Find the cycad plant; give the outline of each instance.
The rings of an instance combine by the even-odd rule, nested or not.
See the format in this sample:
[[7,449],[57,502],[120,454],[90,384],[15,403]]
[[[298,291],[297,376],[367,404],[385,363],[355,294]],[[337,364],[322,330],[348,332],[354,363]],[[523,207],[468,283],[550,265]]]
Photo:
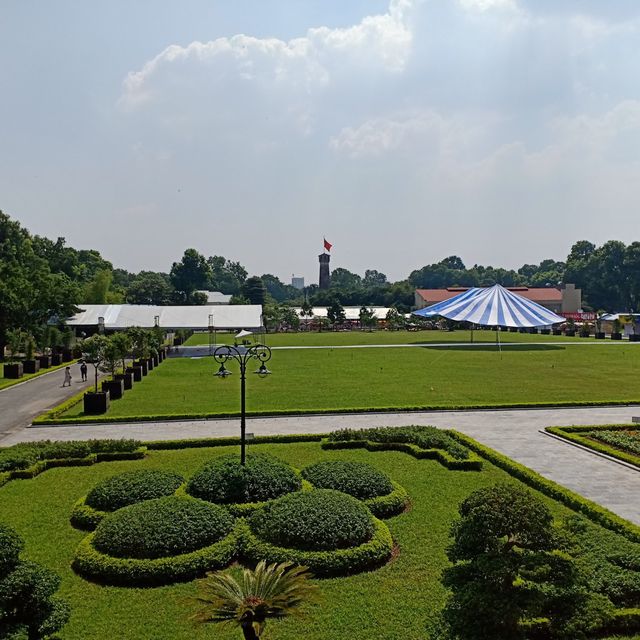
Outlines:
[[200,605],[200,610],[192,617],[199,622],[214,622],[225,623],[240,626],[245,640],[258,640],[261,636],[266,624],[267,619],[285,617],[295,613],[302,604],[317,599],[317,586],[309,581],[312,576],[304,566],[295,566],[289,562],[268,565],[262,559],[254,570],[245,569],[239,582],[228,572],[211,573],[199,583],[199,596],[193,599]]

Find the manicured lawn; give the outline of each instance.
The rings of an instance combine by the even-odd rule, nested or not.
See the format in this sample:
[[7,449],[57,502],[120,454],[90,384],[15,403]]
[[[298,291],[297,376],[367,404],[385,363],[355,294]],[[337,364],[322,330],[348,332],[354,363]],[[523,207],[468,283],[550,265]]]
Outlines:
[[[294,411],[422,407],[486,406],[517,403],[632,402],[640,400],[640,362],[636,345],[599,346],[543,345],[523,345],[504,347],[500,355],[493,347],[341,349],[274,351],[269,367],[274,373],[263,380],[251,374],[247,383],[247,410],[252,412],[285,410]],[[239,376],[235,362],[228,366],[235,374],[224,380],[214,377],[217,366],[209,356],[200,359],[178,358],[167,360],[124,395],[123,399],[112,402],[107,416],[124,417],[140,415],[195,414],[239,411]],[[83,406],[75,405],[64,416],[79,415]]]
[[[477,488],[511,477],[486,462],[482,472],[450,472],[434,461],[420,460],[398,452],[370,453],[363,451],[323,451],[318,443],[275,445],[253,445],[249,450],[268,452],[300,468],[319,460],[356,460],[372,463],[406,488],[412,499],[412,510],[387,521],[401,552],[395,560],[378,570],[349,577],[319,581],[322,597],[320,603],[308,608],[306,618],[269,623],[266,638],[282,640],[322,640],[383,638],[387,640],[416,640],[425,638],[424,624],[442,605],[445,593],[439,581],[440,572],[447,564],[445,553],[450,526],[459,502]],[[174,470],[188,477],[206,460],[237,448],[222,447],[213,449],[192,449],[173,451],[152,451],[144,461],[100,463],[90,467],[52,469],[31,480],[15,480],[0,488],[0,520],[16,528],[27,539],[26,556],[55,570],[62,578],[61,595],[70,601],[73,613],[71,620],[61,633],[62,640],[125,638],[129,640],[210,638],[229,640],[240,638],[239,631],[216,626],[197,626],[188,619],[193,607],[183,599],[195,593],[195,583],[143,589],[105,587],[90,583],[75,575],[70,566],[76,546],[85,534],[72,528],[68,520],[73,503],[101,479],[124,471],[143,468]],[[541,495],[557,516],[569,513],[567,509]]]
[[[395,344],[407,344],[469,342],[471,334],[468,330],[445,331],[437,330],[413,331],[375,331],[371,332],[355,330],[339,332],[332,331],[266,334],[266,343],[270,346],[311,346],[334,345]],[[500,332],[499,337],[502,342],[547,342],[580,341],[595,342],[595,338],[569,338],[562,336]],[[186,341],[186,346],[209,345],[209,333],[195,333]],[[474,342],[495,342],[495,331],[474,331]],[[224,333],[216,333],[217,344],[233,344],[233,334]]]

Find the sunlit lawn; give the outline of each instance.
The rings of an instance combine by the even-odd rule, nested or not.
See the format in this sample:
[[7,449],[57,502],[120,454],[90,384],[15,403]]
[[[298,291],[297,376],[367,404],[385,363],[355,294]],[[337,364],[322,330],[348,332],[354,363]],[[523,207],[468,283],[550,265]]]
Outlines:
[[[572,346],[562,344],[505,346],[500,354],[494,347],[335,349],[307,350],[275,350],[268,366],[274,373],[264,379],[248,373],[247,392],[247,410],[252,412],[285,410],[296,411],[422,407],[491,406],[504,404],[624,401],[632,402],[640,400],[640,352],[635,344]],[[107,415],[121,417],[142,415],[237,412],[239,408],[239,377],[236,365],[228,365],[234,374],[225,380],[213,377],[218,365],[208,356],[199,359],[171,358],[150,373],[120,400],[113,401]],[[66,415],[78,415],[83,408],[78,405]]]

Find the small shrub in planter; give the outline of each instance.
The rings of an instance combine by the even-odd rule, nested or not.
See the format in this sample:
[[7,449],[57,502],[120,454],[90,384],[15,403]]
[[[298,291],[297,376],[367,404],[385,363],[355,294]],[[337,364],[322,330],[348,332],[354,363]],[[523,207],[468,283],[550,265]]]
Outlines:
[[23,361],[23,372],[29,374],[33,374],[37,373],[40,369],[40,364],[39,360],[32,359],[28,359]]
[[358,499],[363,500],[389,494],[393,489],[391,479],[384,473],[367,463],[343,461],[326,461],[313,464],[303,469],[302,476],[317,488],[338,490],[348,494]]
[[84,395],[83,401],[84,413],[88,415],[97,415],[106,413],[108,409],[110,401],[109,392],[89,392]]
[[368,508],[355,498],[338,491],[327,489],[319,489],[308,492],[299,492],[284,496],[268,504],[251,516],[249,523],[251,529],[260,539],[282,547],[304,550],[333,550],[361,545],[372,538],[375,528],[373,518]]
[[156,353],[156,355],[153,355],[151,359],[153,363],[153,366],[156,367],[159,365],[160,359],[159,361],[159,357]]
[[236,504],[268,501],[288,493],[299,491],[302,486],[302,481],[296,472],[287,464],[271,456],[263,454],[249,454],[246,459],[246,465],[241,465],[239,455],[225,455],[214,459],[197,471],[189,481],[186,488],[188,494],[207,501],[222,504]]
[[46,369],[51,367],[52,361],[52,357],[49,355],[43,355],[38,357],[38,360],[40,364],[40,368],[42,369]]
[[148,559],[167,557],[188,553],[216,543],[231,532],[234,520],[223,507],[187,498],[165,497],[127,506],[111,514],[98,525],[93,540],[93,546],[99,551],[114,557]]
[[23,363],[21,362],[19,363],[12,363],[3,365],[3,374],[4,378],[11,379],[18,379],[23,377],[24,372],[23,367]]
[[146,376],[148,373],[148,365],[146,360],[142,360],[138,361],[134,361],[133,366],[139,368],[140,368],[142,376]]
[[126,372],[122,374],[115,374],[115,381],[122,381],[125,391],[132,389],[133,385],[133,372]]
[[109,381],[103,381],[101,386],[103,392],[108,391],[109,393],[110,400],[113,400],[122,398],[124,394],[124,381],[120,380],[113,380]]
[[139,470],[119,474],[108,478],[96,485],[88,494],[85,500],[86,504],[101,511],[114,511],[126,506],[148,500],[172,495],[185,480],[180,475],[172,472],[157,470]]
[[61,353],[53,353],[51,357],[51,365],[54,366],[58,366],[62,364],[63,362],[63,357]]
[[131,374],[134,382],[138,382],[142,380],[143,375],[142,371],[142,367],[133,365],[132,367],[127,367],[125,373],[127,374]]
[[611,332],[611,340],[622,340],[622,334],[617,332],[613,332],[612,334]]
[[148,371],[152,371],[153,370],[155,366],[154,363],[153,358],[149,357],[146,361]]

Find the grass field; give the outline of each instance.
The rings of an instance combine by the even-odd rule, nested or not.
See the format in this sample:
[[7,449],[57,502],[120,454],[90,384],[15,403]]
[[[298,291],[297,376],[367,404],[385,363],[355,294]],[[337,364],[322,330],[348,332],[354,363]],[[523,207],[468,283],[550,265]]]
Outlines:
[[[370,462],[408,489],[412,502],[412,510],[387,521],[400,550],[398,558],[376,571],[348,577],[320,581],[321,602],[306,609],[307,617],[269,623],[264,640],[327,640],[348,639],[425,640],[425,622],[441,607],[445,594],[439,580],[440,573],[447,563],[445,552],[450,527],[460,501],[476,488],[511,478],[506,473],[486,463],[483,472],[450,472],[435,461],[419,460],[399,452],[371,453],[364,451],[323,451],[318,443],[279,445],[252,445],[249,450],[271,453],[300,468],[317,460],[344,459]],[[172,469],[188,477],[207,459],[230,452],[228,446],[214,449],[190,449],[175,451],[152,451],[144,461],[99,463],[91,467],[58,468],[47,471],[34,479],[13,481],[0,489],[0,520],[16,528],[26,540],[26,557],[53,569],[62,577],[61,595],[71,603],[72,618],[61,634],[61,640],[125,638],[129,640],[184,640],[199,639],[234,640],[240,637],[238,630],[215,626],[197,626],[188,619],[193,610],[184,598],[195,593],[195,583],[143,589],[130,589],[100,586],[81,579],[70,568],[76,546],[85,534],[72,528],[68,519],[73,503],[100,480],[120,472],[135,469]],[[570,512],[564,507],[542,496],[557,517]]]
[[[266,334],[266,343],[270,346],[311,346],[334,345],[399,344],[447,343],[470,342],[471,332],[467,330],[446,331],[432,330],[424,331],[353,331],[335,332],[331,331]],[[595,342],[595,338],[569,338],[562,336],[500,332],[499,337],[502,342],[543,342],[590,341]],[[209,345],[209,333],[194,333],[186,342],[186,346]],[[495,331],[477,330],[473,332],[475,342],[495,342]],[[224,333],[215,333],[217,344],[233,344],[233,334]]]
[[[637,402],[640,398],[640,362],[635,345],[593,345],[588,347],[557,344],[541,345],[521,345],[504,348],[501,355],[493,347],[348,349],[274,351],[269,367],[274,373],[263,380],[250,374],[247,386],[247,411],[252,412],[287,410],[294,411],[423,407],[490,406],[505,404],[593,402]],[[171,357],[125,394],[123,399],[112,402],[107,416],[126,417],[141,415],[189,414],[239,412],[239,376],[235,362],[228,366],[235,374],[224,380],[214,377],[217,366],[211,357],[197,359]],[[80,415],[83,406],[77,405],[66,412],[65,417]]]

